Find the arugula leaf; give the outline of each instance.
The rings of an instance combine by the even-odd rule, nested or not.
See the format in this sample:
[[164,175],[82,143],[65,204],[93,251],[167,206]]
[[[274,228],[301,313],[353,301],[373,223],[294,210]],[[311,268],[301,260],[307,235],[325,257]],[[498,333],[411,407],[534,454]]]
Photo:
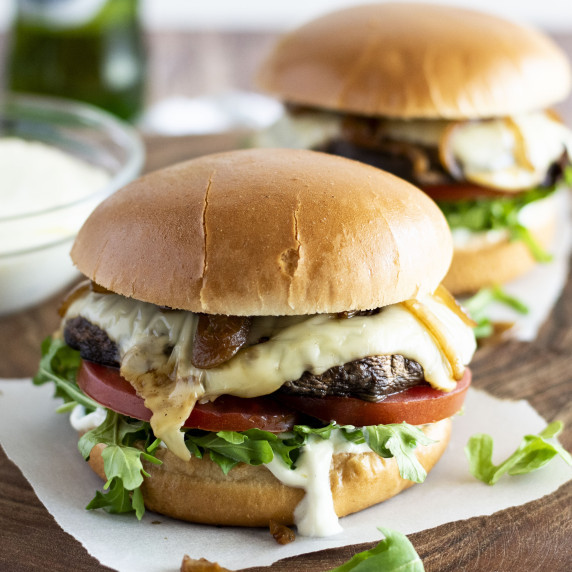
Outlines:
[[76,376],[81,360],[79,352],[70,348],[62,339],[49,337],[42,342],[42,355],[37,373],[33,379],[33,384],[40,385],[51,382],[56,386],[54,397],[61,397],[69,407],[62,406],[57,411],[65,411],[77,404],[83,405],[89,413],[98,407],[97,403],[83,393],[76,384]]
[[214,433],[192,430],[187,432],[185,438],[186,446],[191,453],[201,459],[206,453],[227,474],[239,461],[254,465],[269,463],[277,454],[291,469],[295,468],[296,461],[311,435],[324,439],[329,439],[334,431],[339,431],[346,440],[357,444],[366,442],[374,452],[385,458],[395,457],[402,477],[417,482],[422,482],[426,477],[426,472],[413,453],[418,446],[434,443],[432,439],[428,438],[419,428],[405,423],[362,427],[342,426],[331,423],[325,427],[315,428],[303,425],[295,426],[289,436],[283,437],[258,429],[253,429],[242,432],[222,431]]
[[115,478],[111,482],[106,493],[97,491],[95,496],[86,507],[87,510],[102,508],[111,513],[115,514],[132,512],[133,508],[129,491],[124,488],[120,479]]
[[546,263],[553,260],[553,256],[544,250],[537,242],[528,228],[519,224],[511,228],[510,231],[511,240],[521,241],[525,244],[535,260],[541,263]]
[[572,188],[572,165],[567,165],[564,170],[564,180],[567,186]]
[[404,423],[363,427],[365,439],[372,450],[382,457],[394,457],[398,465],[400,474],[404,478],[419,483],[424,481],[427,475],[426,471],[416,458],[414,451],[418,445],[428,445],[436,442],[429,438],[417,427]]
[[498,285],[488,288],[483,288],[470,298],[464,301],[463,305],[473,319],[478,324],[473,330],[476,338],[482,338],[490,336],[493,332],[493,325],[488,315],[489,306],[494,303],[499,303],[509,307],[521,314],[525,315],[529,312],[529,308],[521,301],[506,292]]
[[423,572],[424,568],[423,563],[408,538],[401,533],[387,528],[377,527],[384,536],[383,540],[372,549],[356,554],[346,563],[341,566],[331,570],[329,572]]
[[79,440],[78,447],[83,457],[87,460],[93,447],[98,444],[107,445],[102,452],[105,474],[108,479],[103,489],[109,489],[107,493],[97,492],[95,498],[87,505],[86,509],[101,508],[113,513],[135,511],[139,520],[145,512],[140,488],[144,476],[149,476],[143,467],[142,459],[155,464],[162,464],[152,453],[156,447],[155,442],[144,450],[131,446],[133,442],[143,439],[148,443],[152,434],[148,424],[140,421],[131,421],[127,418],[108,409],[104,423],[98,427],[84,434]]
[[210,432],[196,435],[197,432],[189,431],[185,437],[185,442],[190,452],[196,454],[198,449],[200,459],[207,450],[211,459],[219,465],[226,475],[237,463],[242,462],[252,465],[258,465],[271,462],[273,455],[273,450],[268,440],[260,438],[258,434],[249,434],[249,431],[242,432],[220,431],[216,433]]
[[545,188],[536,188],[511,196],[504,196],[494,199],[482,199],[451,201],[438,201],[437,203],[445,215],[451,229],[460,228],[466,228],[474,232],[502,229],[508,230],[511,240],[521,240],[526,244],[534,258],[540,262],[547,262],[552,258],[535,240],[529,231],[518,220],[518,214],[523,207],[533,202],[547,197],[556,191],[556,185]]
[[465,448],[465,452],[468,459],[471,474],[489,485],[495,484],[503,474],[515,475],[529,473],[542,467],[556,456],[560,456],[567,464],[572,465],[572,457],[559,443],[552,443],[546,440],[556,437],[561,431],[564,425],[559,421],[555,421],[547,426],[539,435],[525,435],[521,443],[515,452],[502,463],[495,466],[492,461],[493,447],[493,441],[489,434],[474,434],[469,440]]
[[185,443],[190,453],[201,459],[206,453],[219,465],[225,474],[239,462],[257,465],[270,463],[276,454],[288,467],[293,468],[302,448],[306,443],[310,435],[315,435],[325,439],[329,438],[333,430],[340,427],[334,424],[318,428],[301,425],[294,427],[291,433],[281,436],[259,429],[251,429],[243,432],[221,431],[217,433],[194,430],[188,430],[185,435]]
[[528,314],[529,308],[522,302],[505,292],[498,284],[490,288],[484,288],[463,303],[464,308],[473,316],[480,315],[492,302],[498,302],[506,305],[518,312],[522,314]]
[[333,422],[328,425],[323,427],[315,428],[303,425],[298,425],[294,427],[294,431],[298,438],[302,438],[302,443],[305,444],[307,439],[310,435],[314,435],[319,437],[325,440],[329,439],[333,430],[339,427]]

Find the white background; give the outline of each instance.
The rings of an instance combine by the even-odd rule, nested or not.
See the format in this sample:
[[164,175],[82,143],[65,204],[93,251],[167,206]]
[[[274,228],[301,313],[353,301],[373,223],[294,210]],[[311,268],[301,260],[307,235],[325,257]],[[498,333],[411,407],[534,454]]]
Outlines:
[[[283,1],[267,0],[141,0],[143,19],[146,26],[153,29],[191,29],[282,30],[291,28],[322,13],[328,12],[342,6],[365,3],[369,0],[289,0]],[[498,14],[511,19],[535,25],[549,31],[572,31],[572,2],[568,0],[440,0],[434,2],[469,7]],[[7,27],[16,0],[0,0],[0,29]],[[399,2],[404,0],[392,0]]]

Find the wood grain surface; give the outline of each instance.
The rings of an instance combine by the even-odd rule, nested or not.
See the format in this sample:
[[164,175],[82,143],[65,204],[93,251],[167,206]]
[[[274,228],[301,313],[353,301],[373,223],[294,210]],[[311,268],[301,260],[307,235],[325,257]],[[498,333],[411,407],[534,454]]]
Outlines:
[[[553,494],[531,503],[499,512],[491,516],[450,523],[409,536],[428,571],[539,571],[567,572],[572,569],[572,485],[570,481]],[[548,421],[560,419],[567,425],[560,442],[568,449],[572,450],[572,275],[562,295],[534,344],[507,342],[479,349],[473,362],[474,385],[498,397],[527,400]],[[150,38],[150,102],[173,94],[196,95],[228,88],[251,89],[254,70],[275,38],[270,34],[213,33],[157,34]],[[75,539],[63,532],[40,502],[16,466],[11,463],[0,448],[0,570],[14,572],[38,570],[67,571],[107,571]],[[36,308],[0,319],[0,377],[26,377],[36,370],[40,341],[57,326],[58,295]],[[148,156],[146,170],[151,170],[191,156],[236,147],[241,133],[222,136],[167,138],[146,138]],[[270,568],[275,571],[316,572],[331,569],[372,544],[319,552],[278,562]],[[558,109],[568,123],[572,125],[572,101],[568,101]],[[572,38],[572,34],[555,38],[572,56]],[[269,568],[249,568],[250,572],[268,570]]]

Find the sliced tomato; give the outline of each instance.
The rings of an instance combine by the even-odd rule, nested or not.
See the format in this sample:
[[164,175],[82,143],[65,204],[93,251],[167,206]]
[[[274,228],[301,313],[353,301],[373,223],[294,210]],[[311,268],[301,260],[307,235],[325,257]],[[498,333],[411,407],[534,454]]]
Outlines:
[[[290,430],[297,421],[297,414],[287,406],[283,405],[268,397],[242,398],[223,394],[213,402],[196,405],[183,427],[215,431],[225,430],[242,431],[255,428],[277,433]],[[118,369],[89,362],[83,361],[78,373],[78,384],[82,390],[100,404],[121,414],[148,422],[151,417],[151,411],[145,407],[143,399],[137,396],[134,388],[120,374]]]
[[[241,398],[228,395],[221,396],[212,402],[196,405],[183,427],[213,431],[226,430],[241,431],[256,428],[278,433],[290,430],[298,420],[298,412],[327,422],[334,421],[340,424],[359,426],[406,422],[417,425],[434,422],[452,416],[461,409],[471,380],[471,371],[467,368],[463,377],[452,392],[445,392],[434,389],[428,385],[420,385],[392,395],[377,403],[346,397],[312,397],[288,395],[280,395],[280,402],[268,396],[252,398]],[[78,384],[85,393],[104,406],[129,417],[149,421],[151,414],[133,388],[120,374],[118,369],[83,361],[78,374]]]
[[420,188],[436,202],[442,201],[475,200],[488,199],[492,200],[504,197],[514,197],[516,193],[499,190],[495,190],[470,183],[453,183],[446,184],[422,186]]
[[419,425],[438,421],[454,415],[461,409],[471,380],[471,371],[466,367],[463,378],[458,382],[456,388],[448,393],[434,389],[428,385],[422,385],[413,387],[401,392],[393,394],[379,402],[370,402],[355,398],[347,397],[322,397],[284,396],[280,399],[292,408],[327,422],[335,420],[338,424],[360,426],[406,422],[415,425]]

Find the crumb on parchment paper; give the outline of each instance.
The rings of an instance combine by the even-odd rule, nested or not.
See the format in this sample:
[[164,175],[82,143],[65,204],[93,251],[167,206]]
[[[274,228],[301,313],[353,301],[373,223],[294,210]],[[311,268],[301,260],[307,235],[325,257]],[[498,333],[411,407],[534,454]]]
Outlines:
[[199,559],[191,559],[188,555],[184,555],[180,570],[180,572],[233,572],[225,568],[221,567],[218,563],[214,563],[207,560],[203,558]]

